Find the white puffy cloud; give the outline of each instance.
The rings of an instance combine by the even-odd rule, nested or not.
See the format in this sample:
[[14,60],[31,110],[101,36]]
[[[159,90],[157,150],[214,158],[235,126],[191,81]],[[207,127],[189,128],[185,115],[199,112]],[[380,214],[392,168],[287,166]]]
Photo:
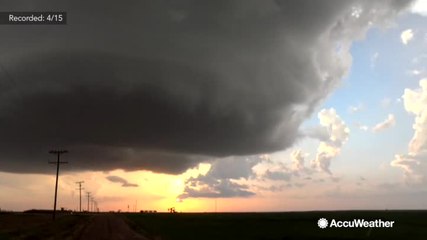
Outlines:
[[300,176],[303,174],[311,174],[313,170],[305,166],[305,158],[310,154],[305,153],[300,149],[294,149],[290,154],[291,161],[291,165],[281,163],[279,164],[274,164],[268,168],[265,172],[261,177],[264,179],[279,181],[290,181],[293,176]]
[[413,154],[409,153],[411,154],[396,154],[394,160],[389,164],[394,167],[399,167],[403,169],[404,171],[405,180],[409,183],[418,183],[422,181],[423,177],[423,175],[418,173],[417,169],[421,163],[417,158],[417,154]]
[[413,137],[409,144],[409,153],[414,154],[419,153],[427,150],[427,79],[422,79],[419,84],[422,88],[415,91],[406,88],[403,97],[405,110],[415,115],[415,122],[413,126],[415,132]]
[[419,83],[421,88],[414,90],[406,88],[402,97],[404,103],[404,107],[406,111],[416,116],[413,126],[414,134],[408,145],[408,154],[397,154],[391,164],[391,166],[402,168],[404,172],[407,182],[411,183],[424,181],[424,177],[427,172],[427,168],[425,162],[427,158],[427,79],[422,79]]
[[292,170],[296,171],[298,172],[303,171],[306,169],[305,164],[305,157],[309,156],[308,155],[308,154],[303,153],[301,149],[296,149],[298,150],[294,150],[291,154],[292,164]]
[[395,126],[396,122],[395,118],[393,114],[389,114],[387,118],[383,121],[375,125],[372,129],[372,131],[376,133],[392,127]]
[[328,130],[329,133],[329,137],[332,142],[337,144],[340,145],[340,143],[345,142],[348,138],[349,133],[350,131],[348,127],[347,127],[345,123],[336,112],[336,110],[332,108],[328,109],[323,109],[318,113],[318,117],[320,121],[320,125],[324,127]]
[[402,43],[406,45],[408,44],[411,39],[412,41],[413,35],[414,37],[413,30],[411,29],[406,29],[408,30],[404,30],[401,34],[401,39]]
[[339,154],[342,146],[348,139],[350,130],[345,123],[336,112],[333,108],[321,110],[318,114],[321,126],[327,130],[329,137],[326,141],[321,141],[318,147],[316,156],[312,163],[316,167],[321,170],[327,173],[331,174],[330,167],[329,169],[331,160]]
[[427,1],[423,0],[418,0],[414,2],[411,7],[411,12],[417,14],[424,16],[427,16]]

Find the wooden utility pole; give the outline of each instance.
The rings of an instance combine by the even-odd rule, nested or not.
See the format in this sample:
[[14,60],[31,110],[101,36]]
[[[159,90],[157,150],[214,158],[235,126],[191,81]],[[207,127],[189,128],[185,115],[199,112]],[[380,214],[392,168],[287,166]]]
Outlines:
[[90,212],[89,205],[90,200],[90,196],[91,192],[86,192],[88,201],[87,202],[87,211]]
[[79,185],[79,188],[76,189],[79,190],[79,209],[80,213],[82,211],[81,206],[81,202],[82,204],[81,199],[81,190],[85,189],[83,188],[82,187],[82,183],[84,183],[84,181],[79,181],[75,183]]
[[92,197],[91,198],[91,211],[94,212],[95,199]]
[[53,219],[54,221],[55,219],[56,214],[57,196],[58,181],[59,171],[59,165],[61,164],[65,164],[69,162],[61,162],[60,159],[60,155],[69,152],[66,150],[52,150],[48,152],[51,154],[56,154],[57,156],[57,161],[55,162],[49,162],[49,164],[56,164],[57,168],[56,175],[55,194],[54,199]]

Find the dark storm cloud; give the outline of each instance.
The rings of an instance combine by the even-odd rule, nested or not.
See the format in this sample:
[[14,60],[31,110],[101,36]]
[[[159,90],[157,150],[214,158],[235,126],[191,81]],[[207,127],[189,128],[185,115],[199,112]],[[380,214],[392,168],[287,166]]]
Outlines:
[[122,187],[138,187],[138,184],[130,183],[125,179],[117,176],[107,176],[106,179],[114,183],[121,183],[122,185]]
[[72,1],[11,1],[0,5],[0,11],[66,10],[68,14],[68,26],[0,26],[0,170],[16,172],[45,172],[49,148],[63,147],[70,150],[68,169],[105,170],[120,168],[127,170],[143,169],[168,173],[179,173],[213,156],[246,155],[280,150],[289,147],[297,138],[299,125],[334,88],[349,69],[351,58],[348,52],[351,42],[361,37],[370,24],[381,24],[394,17],[410,1],[225,1],[166,0],[162,1],[130,1],[126,3],[114,1],[92,1],[82,5]]

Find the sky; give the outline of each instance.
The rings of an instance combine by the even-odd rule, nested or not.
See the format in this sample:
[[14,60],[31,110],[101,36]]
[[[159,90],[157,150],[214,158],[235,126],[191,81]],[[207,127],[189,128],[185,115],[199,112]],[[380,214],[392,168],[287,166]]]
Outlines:
[[78,181],[83,181],[83,209],[87,209],[86,192],[90,192],[101,211],[128,211],[151,210],[164,211],[173,206],[180,212],[296,211],[354,209],[427,209],[427,1],[380,0],[376,1],[284,1],[278,0],[192,1],[135,1],[126,3],[111,1],[93,1],[83,6],[72,1],[1,2],[0,11],[67,11],[67,25],[0,25],[0,178],[0,209],[5,210],[47,209],[53,206],[55,179],[54,155],[48,154],[51,149],[68,149],[60,158],[69,163],[61,165],[58,192],[58,206],[73,210],[79,210]]

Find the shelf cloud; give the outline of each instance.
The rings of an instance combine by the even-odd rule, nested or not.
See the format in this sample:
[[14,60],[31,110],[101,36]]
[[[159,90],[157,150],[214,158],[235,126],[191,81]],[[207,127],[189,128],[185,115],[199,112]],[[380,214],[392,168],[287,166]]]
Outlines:
[[[299,136],[299,126],[334,89],[348,71],[351,64],[350,48],[352,41],[362,38],[370,26],[386,26],[401,11],[409,5],[410,1],[272,1],[239,0],[199,1],[189,0],[165,1],[131,1],[125,4],[114,1],[92,1],[84,5],[71,1],[39,1],[24,5],[18,0],[1,5],[9,10],[30,11],[49,9],[66,9],[68,13],[67,26],[3,26],[0,31],[0,171],[17,172],[47,172],[50,148],[67,148],[70,152],[64,156],[70,162],[62,169],[71,171],[90,170],[108,171],[114,169],[134,170],[143,169],[159,172],[176,174],[214,157],[243,156],[282,150],[290,147]],[[217,187],[235,187],[234,183],[225,181]],[[251,194],[243,191],[236,194]]]

